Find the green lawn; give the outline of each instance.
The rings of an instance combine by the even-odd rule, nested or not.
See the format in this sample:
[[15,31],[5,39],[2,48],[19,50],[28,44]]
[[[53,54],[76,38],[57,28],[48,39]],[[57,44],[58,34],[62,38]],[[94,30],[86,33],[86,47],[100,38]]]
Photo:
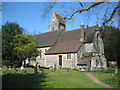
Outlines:
[[92,82],[85,74],[85,72],[74,72],[60,71],[57,71],[53,72],[46,72],[48,73],[47,76],[46,81],[48,81],[44,83],[51,87],[54,88],[102,88],[102,87]]
[[[3,78],[2,84],[3,86],[3,88],[42,88],[46,87],[53,88],[102,88],[102,87],[92,82],[85,74],[85,72],[75,72],[59,71],[51,72],[47,69],[44,69],[44,71],[39,71],[39,73],[38,74],[34,74],[34,70],[30,68],[27,68],[27,72],[26,74],[22,72],[18,69],[18,71],[16,72],[8,72],[8,71],[6,72],[10,74],[4,74],[2,78]],[[5,71],[2,72],[6,73]]]
[[40,84],[46,81],[45,80],[46,77],[44,72],[39,72],[38,74],[34,74],[34,69],[30,68],[26,68],[27,73],[25,73],[21,71],[20,72],[19,68],[17,72],[13,71],[11,72],[7,71],[3,71],[3,73],[7,73],[8,74],[4,74],[2,77],[2,88],[37,88],[44,87],[44,86]]
[[[101,81],[107,84],[116,88],[118,88],[119,85],[120,86],[119,84],[120,82],[119,83],[120,79],[120,76],[117,76],[120,74],[115,74],[115,72],[113,68],[112,69],[110,68],[106,71],[92,72],[91,72],[93,76],[94,76],[100,80]],[[119,87],[119,88],[120,88],[120,87]]]

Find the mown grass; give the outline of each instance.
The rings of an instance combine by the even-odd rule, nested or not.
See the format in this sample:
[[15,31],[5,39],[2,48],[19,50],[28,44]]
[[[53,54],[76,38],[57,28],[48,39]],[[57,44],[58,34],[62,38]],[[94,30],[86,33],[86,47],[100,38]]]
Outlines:
[[52,72],[48,70],[50,69],[44,69],[39,71],[38,74],[36,74],[34,73],[34,69],[30,68],[26,68],[26,71],[28,72],[25,73],[21,71],[19,70],[21,69],[16,69],[18,70],[17,72],[13,71],[5,71],[7,72],[3,71],[3,72],[7,74],[3,74],[3,80],[2,82],[3,88],[48,88],[46,87],[51,88],[102,88],[102,87],[94,83],[86,76],[84,72],[72,72],[68,71],[70,72],[64,71],[56,71]]
[[102,88],[102,87],[92,82],[85,74],[85,72],[74,72],[60,71],[57,71],[53,72],[47,72],[47,76],[46,81],[48,81],[44,83],[47,84],[49,87],[54,88]]
[[119,73],[117,74],[115,74],[115,68],[110,68],[112,67],[108,68],[108,70],[104,71],[106,70],[95,72],[91,72],[93,76],[94,76],[100,80],[101,81],[107,84],[116,88],[118,88],[120,83],[120,81],[119,77],[120,77]]
[[46,86],[44,85],[43,87],[42,83],[46,81],[45,80],[46,76],[44,72],[40,71],[39,70],[38,74],[36,74],[34,73],[34,69],[32,68],[26,68],[26,72],[27,71],[25,74],[22,70],[21,72],[20,69],[17,69],[17,71],[13,71],[5,70],[3,71],[2,82],[2,88],[43,88]]

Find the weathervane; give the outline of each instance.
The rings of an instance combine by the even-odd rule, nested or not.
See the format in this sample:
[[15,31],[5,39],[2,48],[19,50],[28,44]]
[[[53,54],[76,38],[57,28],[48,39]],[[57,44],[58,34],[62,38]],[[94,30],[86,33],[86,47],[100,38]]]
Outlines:
[[57,14],[59,10],[57,7],[56,10]]

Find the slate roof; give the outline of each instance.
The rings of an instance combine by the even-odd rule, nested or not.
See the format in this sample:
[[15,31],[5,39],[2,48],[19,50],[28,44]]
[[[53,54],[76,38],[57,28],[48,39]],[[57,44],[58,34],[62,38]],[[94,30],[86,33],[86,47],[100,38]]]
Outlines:
[[71,31],[64,31],[58,41],[55,45],[56,46],[51,47],[46,53],[47,54],[51,54],[66,53],[70,53],[77,52],[80,47],[82,44],[82,42],[81,44],[79,40],[80,38],[80,30],[73,30]]
[[[46,55],[51,54],[60,54],[69,53],[73,53],[78,51],[82,44],[82,42],[80,42],[80,38],[81,34],[80,36],[81,29],[75,29],[77,30],[64,31],[61,35],[56,44],[52,47],[45,53]],[[92,27],[84,28],[85,34],[85,42],[92,42],[93,38],[94,32],[95,31],[97,27],[95,26]]]
[[92,42],[95,30],[98,30],[98,27],[96,26],[91,26],[93,27],[89,27],[84,29],[85,33],[85,42]]
[[78,60],[77,64],[88,64],[90,60],[88,59],[81,59],[83,60]]
[[37,47],[46,47],[53,46],[56,42],[64,30],[56,30],[58,31],[53,31],[39,34],[33,35],[33,36],[37,42]]
[[[80,41],[80,38],[81,34],[80,36],[81,29],[79,28],[80,29],[70,30],[71,31],[59,30],[54,31],[38,34],[33,36],[36,40],[38,44],[37,48],[38,47],[52,47],[44,54],[58,54],[69,53],[73,53],[78,51],[82,44]],[[99,29],[96,27],[98,26],[94,26],[90,27],[84,28],[85,36],[85,41],[83,42],[92,42],[95,30]]]

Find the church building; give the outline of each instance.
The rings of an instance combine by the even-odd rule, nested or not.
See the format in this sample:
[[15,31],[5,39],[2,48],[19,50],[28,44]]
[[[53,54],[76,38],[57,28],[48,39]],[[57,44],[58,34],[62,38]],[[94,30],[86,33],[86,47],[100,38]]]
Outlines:
[[[94,71],[98,70],[107,69],[107,61],[104,55],[104,46],[102,38],[100,36],[100,30],[98,26],[84,27],[84,25],[81,25],[80,28],[73,30],[66,31],[66,24],[62,16],[57,13],[53,12],[48,24],[48,32],[37,34],[33,36],[35,39],[37,43],[37,48],[41,53],[36,59],[36,61],[41,65],[39,66],[47,67],[56,65],[56,67],[61,68],[66,68],[77,69],[81,71]],[[33,62],[30,63],[33,64]]]

